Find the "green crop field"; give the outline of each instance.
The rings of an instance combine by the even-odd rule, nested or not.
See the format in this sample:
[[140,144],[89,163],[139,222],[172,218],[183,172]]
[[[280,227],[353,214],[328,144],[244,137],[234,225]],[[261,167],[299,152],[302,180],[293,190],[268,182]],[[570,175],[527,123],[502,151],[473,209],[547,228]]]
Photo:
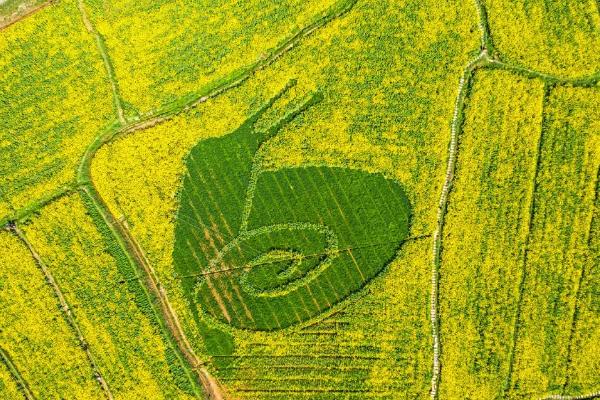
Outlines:
[[600,399],[600,1],[594,0],[556,1],[538,0],[281,0],[178,0],[0,0],[0,395],[0,399],[157,399],[282,400],[286,399],[575,400]]

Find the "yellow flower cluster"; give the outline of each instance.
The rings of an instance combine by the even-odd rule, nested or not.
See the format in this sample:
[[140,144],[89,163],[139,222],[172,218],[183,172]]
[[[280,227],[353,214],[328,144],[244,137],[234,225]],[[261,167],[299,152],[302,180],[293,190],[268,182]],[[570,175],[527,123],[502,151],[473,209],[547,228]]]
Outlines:
[[230,74],[257,61],[296,31],[318,17],[333,4],[335,0],[289,0],[274,2],[222,2],[216,7],[193,1],[176,2],[144,0],[120,0],[109,2],[95,2],[89,7],[92,21],[105,39],[121,89],[121,93],[127,104],[130,115],[145,114],[186,95],[194,93],[207,84]]
[[536,184],[535,205],[528,249],[527,267],[528,274],[524,288],[520,330],[516,353],[514,384],[518,386],[517,393],[548,392],[553,395],[564,383],[568,381],[567,393],[577,395],[600,389],[598,376],[600,361],[594,355],[600,352],[600,317],[594,296],[600,281],[597,271],[599,251],[592,245],[600,233],[598,229],[600,156],[600,92],[597,88],[581,88],[559,87],[550,92],[544,114],[545,122]]
[[481,71],[476,74],[459,148],[455,182],[450,198],[444,233],[440,275],[440,303],[443,377],[440,392],[441,398],[495,398],[502,390],[509,368],[514,320],[518,299],[528,232],[528,221],[533,195],[538,143],[540,139],[542,120],[543,83],[522,78],[500,71]]
[[[311,164],[342,166],[383,173],[401,182],[405,187],[414,211],[411,236],[431,233],[435,224],[437,198],[443,182],[450,127],[458,81],[464,67],[478,46],[478,32],[471,29],[477,20],[475,6],[462,7],[452,2],[430,2],[411,8],[401,2],[392,5],[381,2],[359,3],[347,14],[316,31],[266,69],[258,71],[242,85],[183,114],[148,129],[128,134],[101,149],[92,165],[92,175],[100,192],[118,218],[124,218],[146,252],[179,316],[185,331],[199,354],[206,354],[172,266],[174,220],[186,153],[198,140],[230,132],[293,77],[299,82],[258,123],[266,128],[281,117],[283,111],[315,90],[322,91],[324,99],[284,128],[264,149],[266,169]],[[423,239],[418,245],[402,247],[401,260],[389,267],[402,273],[384,272],[377,290],[379,301],[368,301],[375,293],[370,291],[360,306],[348,311],[350,322],[338,321],[340,342],[348,354],[354,351],[361,357],[364,375],[345,364],[346,376],[336,377],[331,363],[331,385],[347,381],[345,388],[371,388],[376,393],[377,373],[371,370],[373,359],[382,360],[375,365],[407,379],[388,379],[387,393],[401,393],[407,397],[427,395],[431,358],[427,306],[429,287],[430,242]],[[326,354],[336,353],[336,341],[326,334],[305,335],[288,331],[276,333],[242,332],[235,331],[235,355],[254,364],[255,368],[213,370],[217,378],[226,377],[232,393],[241,398],[269,398],[266,392],[244,392],[258,388],[264,376],[280,381],[296,377],[299,381],[323,372],[318,365],[306,364],[304,369],[270,368],[267,356],[277,357],[311,349]],[[327,330],[328,322],[315,322],[318,330]],[[367,316],[377,315],[379,323],[368,324]],[[393,331],[402,331],[400,338],[393,340]],[[378,342],[378,335],[386,336],[390,341]],[[308,389],[319,389],[315,380]]]
[[15,379],[10,373],[7,367],[2,363],[0,363],[0,393],[2,393],[3,398],[7,400],[23,400],[23,395],[20,391]]
[[563,77],[582,77],[600,71],[600,55],[597,49],[600,45],[600,10],[595,1],[548,2],[541,0],[518,1],[514,0],[485,0],[492,36],[496,47],[504,61],[517,63],[530,69]]

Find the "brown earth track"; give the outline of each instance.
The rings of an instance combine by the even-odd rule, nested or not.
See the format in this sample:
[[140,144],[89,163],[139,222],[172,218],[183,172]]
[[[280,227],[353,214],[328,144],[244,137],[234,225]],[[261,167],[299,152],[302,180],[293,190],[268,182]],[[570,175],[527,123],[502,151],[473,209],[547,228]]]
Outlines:
[[127,225],[117,219],[109,212],[106,204],[95,187],[91,184],[82,188],[95,202],[100,202],[99,211],[112,232],[117,233],[117,237],[121,238],[124,250],[144,272],[143,280],[146,286],[158,301],[162,317],[178,348],[185,358],[191,369],[195,372],[205,391],[208,399],[215,400],[224,400],[223,391],[218,383],[209,373],[205,365],[195,354],[187,338],[169,301],[165,290],[158,280],[155,272],[142,249],[130,233]]
[[5,29],[15,24],[25,18],[32,15],[37,12],[45,8],[58,2],[58,0],[48,0],[48,1],[33,7],[29,9],[23,14],[15,13],[9,17],[4,21],[0,22],[0,31]]

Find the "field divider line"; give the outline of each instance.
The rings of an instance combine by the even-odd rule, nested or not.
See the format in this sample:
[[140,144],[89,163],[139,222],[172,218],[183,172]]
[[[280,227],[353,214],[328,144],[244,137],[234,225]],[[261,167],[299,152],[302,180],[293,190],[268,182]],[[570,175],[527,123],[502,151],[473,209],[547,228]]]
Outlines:
[[548,98],[551,90],[551,86],[546,84],[544,88],[544,93],[542,97],[542,121],[536,149],[536,160],[534,174],[531,184],[530,192],[531,199],[529,204],[527,230],[523,247],[523,253],[521,265],[521,273],[519,282],[517,303],[513,320],[512,341],[511,348],[509,353],[508,368],[504,386],[502,393],[502,398],[508,398],[511,388],[512,378],[517,349],[521,323],[521,317],[523,300],[525,296],[525,289],[527,278],[527,267],[529,256],[529,249],[535,216],[537,184],[541,163],[544,134],[545,120],[545,111]]
[[16,224],[11,227],[12,231],[28,249],[35,262],[42,272],[46,280],[51,287],[55,295],[58,300],[65,319],[76,335],[82,349],[85,353],[94,374],[94,376],[108,400],[113,400],[114,398],[109,387],[100,370],[90,350],[87,342],[65,297],[60,287],[34,247],[28,240],[25,235]]
[[432,400],[436,400],[438,396],[438,391],[441,374],[441,366],[440,359],[441,347],[439,313],[439,272],[441,265],[442,237],[449,196],[452,186],[458,153],[459,136],[462,130],[465,104],[470,85],[475,69],[481,67],[489,58],[485,46],[480,54],[467,64],[460,78],[451,125],[451,133],[448,151],[448,157],[445,178],[442,188],[438,205],[436,228],[433,233],[430,306],[430,316],[433,344],[433,362],[430,395]]
[[[153,312],[157,320],[158,325],[165,336],[166,344],[172,347],[179,361],[186,372],[189,379],[195,383],[200,383],[205,390],[210,386],[207,382],[205,386],[206,372],[202,370],[203,364],[194,358],[194,354],[187,351],[186,346],[190,343],[182,337],[183,333],[172,310],[161,285],[157,282],[155,272],[150,266],[145,256],[125,226],[110,213],[107,206],[100,197],[93,184],[89,183],[81,186],[81,190],[95,208],[118,245],[123,251],[128,262],[140,273],[141,287],[149,301]],[[190,375],[190,368],[197,374],[197,379]],[[222,400],[222,397],[208,397],[211,399]],[[157,302],[160,309],[156,308]]]
[[35,397],[31,391],[28,384],[6,351],[0,346],[0,359],[6,366],[11,376],[14,380],[26,400],[35,400]]
[[442,249],[442,237],[449,197],[454,177],[458,154],[459,136],[462,131],[465,103],[475,69],[483,67],[489,63],[494,55],[494,48],[485,7],[481,0],[473,0],[478,14],[478,25],[480,32],[480,54],[467,64],[460,78],[452,117],[449,147],[445,178],[442,188],[438,205],[437,216],[437,223],[433,235],[431,274],[430,319],[433,344],[433,353],[430,395],[431,400],[437,400],[439,396],[438,392],[441,378],[441,348],[439,302],[441,257]]
[[[575,292],[575,296],[571,324],[571,328],[569,334],[565,366],[565,381],[562,388],[562,396],[567,389],[570,382],[570,369],[572,362],[572,352],[573,342],[577,329],[577,324],[579,316],[579,308],[580,304],[581,290],[588,272],[584,260],[579,276]],[[598,194],[600,189],[600,166],[597,171],[595,181],[593,187],[595,192],[592,207],[592,213],[589,223],[586,242],[588,251],[591,251],[592,239],[592,230],[597,216],[596,213],[596,209],[600,206]],[[585,259],[587,262],[587,257]]]
[[129,122],[112,133],[109,137],[104,139],[102,144],[108,143],[121,134],[131,133],[149,128],[166,121],[178,114],[186,111],[241,85],[255,73],[271,65],[278,59],[298,45],[301,41],[326,24],[348,13],[359,0],[340,0],[320,17],[277,46],[269,55],[226,76],[209,83],[195,93],[180,99],[152,112],[139,120]]
[[492,58],[486,61],[486,67],[505,70],[509,72],[530,78],[540,79],[550,85],[569,85],[575,87],[590,87],[596,85],[600,80],[600,70],[586,76],[574,78],[566,78],[541,72],[517,65],[505,62]]
[[104,39],[94,26],[88,16],[83,0],[78,0],[78,6],[82,20],[86,29],[95,39],[98,50],[102,58],[109,81],[110,81],[114,104],[118,119],[122,126],[126,125],[126,120],[125,118],[117,81],[115,75],[114,69],[109,56]]
[[77,184],[68,184],[41,198],[28,204],[22,208],[13,211],[11,214],[0,220],[0,227],[4,227],[14,222],[22,222],[26,220],[41,209],[49,204],[73,193],[77,190]]
[[141,268],[146,276],[144,287],[150,289],[159,301],[162,317],[168,328],[180,352],[188,361],[190,365],[198,374],[199,379],[209,399],[221,400],[225,398],[217,382],[212,378],[204,364],[196,357],[176,317],[175,312],[171,306],[164,290],[142,255],[140,246],[135,242],[128,229],[116,219],[102,198],[92,180],[91,171],[92,160],[102,146],[110,142],[120,134],[133,132],[151,127],[167,120],[173,116],[185,111],[240,85],[247,79],[259,70],[265,68],[294,47],[303,39],[319,28],[350,11],[358,0],[344,0],[337,3],[324,15],[298,32],[273,51],[269,56],[231,75],[213,83],[200,90],[200,94],[187,99],[181,104],[176,104],[157,111],[143,120],[125,124],[115,127],[109,127],[100,133],[88,147],[82,158],[77,171],[77,182],[80,187],[88,196],[108,226],[110,231],[127,255],[129,261]]

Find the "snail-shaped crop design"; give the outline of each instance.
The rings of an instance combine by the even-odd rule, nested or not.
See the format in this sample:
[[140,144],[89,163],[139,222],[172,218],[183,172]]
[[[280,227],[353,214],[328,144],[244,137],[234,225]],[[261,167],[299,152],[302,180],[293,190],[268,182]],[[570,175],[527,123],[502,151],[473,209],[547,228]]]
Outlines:
[[257,131],[254,126],[259,117],[282,95],[282,91],[237,129],[226,136],[201,141],[191,151],[186,161],[188,171],[184,178],[176,224],[174,259],[176,270],[190,304],[217,320],[237,328],[256,330],[271,330],[283,328],[305,321],[325,311],[362,288],[390,262],[407,234],[410,214],[408,201],[399,183],[379,175],[351,169],[321,166],[312,166],[261,171],[256,155],[262,143],[274,135],[287,123],[320,99],[315,94],[298,108],[287,114],[269,129]]

